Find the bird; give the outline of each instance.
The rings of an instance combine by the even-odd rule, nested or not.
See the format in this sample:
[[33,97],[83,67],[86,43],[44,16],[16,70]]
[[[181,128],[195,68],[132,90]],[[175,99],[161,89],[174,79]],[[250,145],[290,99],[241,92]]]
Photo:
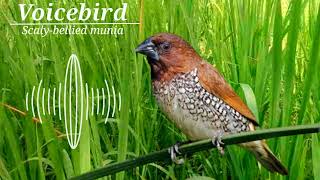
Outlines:
[[[236,93],[214,66],[203,59],[190,44],[181,37],[177,35],[169,33],[159,33],[151,36],[138,45],[135,51],[140,54],[145,55],[151,70],[152,91],[158,105],[167,117],[186,135],[189,140],[193,141],[209,139],[219,148],[221,153],[223,153],[223,143],[220,138],[225,135],[251,131],[255,131],[258,124],[254,115],[248,107]],[[240,144],[243,147],[253,153],[255,157],[265,168],[271,172],[276,172],[283,175],[288,175],[288,170],[272,152],[264,140],[259,140]],[[177,163],[184,163],[176,158],[176,153],[179,153],[179,142],[169,149],[173,161]]]

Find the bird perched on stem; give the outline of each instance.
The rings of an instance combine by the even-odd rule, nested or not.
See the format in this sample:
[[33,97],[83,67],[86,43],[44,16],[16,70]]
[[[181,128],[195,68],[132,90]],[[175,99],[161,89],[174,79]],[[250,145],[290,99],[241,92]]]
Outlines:
[[[258,124],[254,116],[251,111],[214,67],[202,59],[194,49],[185,41],[180,37],[176,35],[167,33],[161,33],[150,37],[143,42],[136,48],[136,52],[146,55],[151,70],[153,93],[161,109],[191,141],[200,140],[211,138],[213,142],[222,153],[223,153],[221,138],[224,134],[245,132],[246,131],[253,131]],[[288,174],[287,170],[270,150],[264,140],[260,140],[241,144],[239,145],[252,152],[258,161],[267,169],[272,172],[277,172],[284,175]],[[178,143],[169,149],[173,161],[177,163],[182,163],[182,159],[177,159],[176,154],[179,153]]]

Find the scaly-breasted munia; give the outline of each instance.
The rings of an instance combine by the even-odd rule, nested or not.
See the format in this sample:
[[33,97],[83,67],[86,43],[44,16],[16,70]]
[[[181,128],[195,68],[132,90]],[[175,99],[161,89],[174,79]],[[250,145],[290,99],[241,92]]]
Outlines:
[[[160,33],[147,39],[137,47],[136,52],[146,55],[151,70],[153,93],[161,109],[176,126],[192,141],[212,138],[218,147],[221,143],[220,138],[222,134],[237,133],[248,131],[254,131],[256,126],[258,125],[251,111],[214,67],[202,59],[192,47],[185,41],[177,35],[166,33]],[[268,147],[264,140],[242,143],[241,145],[252,152],[260,163],[271,172],[277,172],[284,175],[289,174],[287,170],[273,154]]]

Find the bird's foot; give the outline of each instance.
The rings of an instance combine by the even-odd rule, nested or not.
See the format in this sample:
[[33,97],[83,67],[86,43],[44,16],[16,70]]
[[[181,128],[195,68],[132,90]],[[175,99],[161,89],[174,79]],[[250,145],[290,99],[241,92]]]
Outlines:
[[178,141],[177,143],[170,147],[168,150],[169,153],[172,161],[177,164],[182,164],[184,163],[184,159],[182,157],[181,159],[177,158],[177,154],[179,155],[182,153],[179,150],[180,143]]
[[224,155],[224,146],[223,148],[224,143],[222,142],[222,138],[224,134],[224,132],[222,131],[216,131],[218,132],[214,133],[214,135],[212,139],[213,146],[214,145],[215,145],[219,151],[221,155]]

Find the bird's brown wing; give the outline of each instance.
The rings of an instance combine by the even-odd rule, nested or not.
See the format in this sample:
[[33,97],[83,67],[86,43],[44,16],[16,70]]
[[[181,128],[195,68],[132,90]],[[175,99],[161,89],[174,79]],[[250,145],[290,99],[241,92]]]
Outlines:
[[254,125],[258,125],[258,124],[254,116],[250,110],[247,106],[241,99],[233,90],[231,87],[219,73],[212,65],[206,62],[201,62],[197,67],[199,75],[199,79],[202,86],[209,92],[213,94],[222,100],[241,114],[250,120]]

